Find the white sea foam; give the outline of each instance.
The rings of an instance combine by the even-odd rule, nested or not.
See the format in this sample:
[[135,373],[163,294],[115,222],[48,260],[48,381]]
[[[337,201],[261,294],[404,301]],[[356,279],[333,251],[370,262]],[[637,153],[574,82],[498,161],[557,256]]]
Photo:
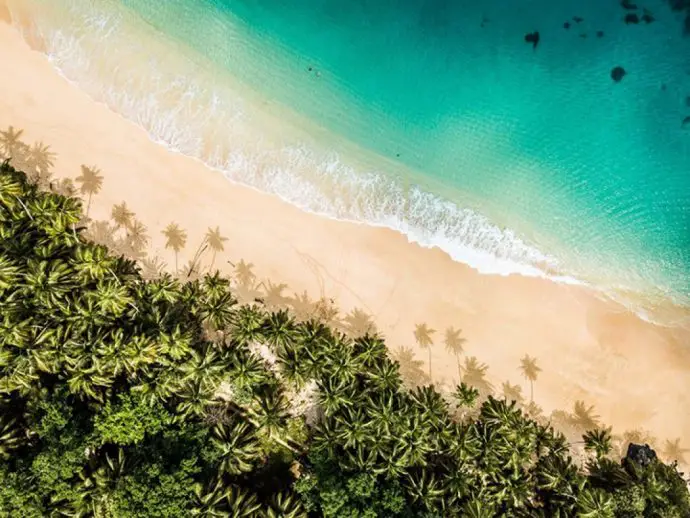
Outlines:
[[404,234],[411,241],[425,247],[438,247],[458,261],[468,264],[482,273],[544,277],[566,283],[581,283],[576,278],[557,274],[560,266],[555,259],[527,243],[511,230],[499,228],[482,215],[423,190],[399,177],[371,169],[365,170],[349,165],[347,158],[307,144],[264,134],[254,122],[251,103],[194,64],[152,53],[142,60],[142,48],[117,12],[101,12],[94,7],[71,3],[68,16],[61,20],[35,17],[33,31],[43,40],[48,57],[60,72],[94,98],[144,128],[153,140],[173,150],[200,160],[220,171],[229,179],[275,195],[307,211],[332,218],[391,228]]

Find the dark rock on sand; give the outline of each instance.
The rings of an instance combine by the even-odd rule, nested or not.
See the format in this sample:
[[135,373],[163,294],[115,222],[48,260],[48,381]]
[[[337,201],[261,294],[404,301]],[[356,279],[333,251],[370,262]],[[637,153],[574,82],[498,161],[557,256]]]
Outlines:
[[681,123],[681,128],[690,128],[690,115],[684,118]]
[[611,78],[616,82],[620,82],[622,79],[626,74],[626,72],[623,67],[619,66],[615,66],[611,71]]
[[621,5],[624,9],[629,10],[633,10],[637,9],[637,5],[631,2],[633,1],[629,0],[621,0]]
[[583,20],[584,19],[578,16],[575,16],[571,19],[577,23],[581,23]]
[[640,20],[638,15],[635,13],[628,13],[624,18],[625,25],[626,24],[638,24]]
[[596,32],[596,36],[599,38],[602,38],[604,35],[604,31],[599,30],[599,31]]
[[687,97],[686,95],[685,102],[686,106],[690,107],[690,95],[688,95]]
[[652,13],[648,9],[644,9],[644,13],[641,19],[647,24],[651,23],[655,21],[655,19]]
[[538,31],[537,31],[530,33],[526,34],[524,38],[525,42],[533,44],[532,45],[534,50],[535,49],[539,43],[540,39],[540,35]]
[[571,26],[570,22],[565,22],[563,25],[564,29],[569,29]]
[[629,443],[625,459],[627,461],[633,462],[641,466],[647,466],[657,458],[655,451],[647,444],[641,445]]

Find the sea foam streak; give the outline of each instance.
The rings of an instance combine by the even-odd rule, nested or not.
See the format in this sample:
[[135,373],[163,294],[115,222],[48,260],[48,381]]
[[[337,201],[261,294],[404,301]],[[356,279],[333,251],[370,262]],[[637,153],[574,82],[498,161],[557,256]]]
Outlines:
[[221,171],[229,179],[273,194],[305,210],[329,217],[391,228],[403,233],[412,241],[426,247],[439,247],[456,260],[468,264],[482,273],[503,274],[517,273],[529,276],[548,277],[562,282],[579,283],[575,278],[551,273],[560,271],[556,259],[539,251],[508,229],[499,228],[482,215],[425,191],[403,179],[374,170],[365,170],[348,165],[347,159],[325,150],[324,146],[294,138],[290,125],[281,121],[284,132],[265,127],[266,120],[257,115],[256,99],[246,100],[247,93],[227,86],[222,75],[205,69],[193,60],[182,59],[173,42],[158,41],[161,35],[143,34],[121,7],[106,9],[69,1],[60,12],[54,3],[49,10],[43,4],[33,14],[31,31],[40,38],[51,61],[60,72],[94,98],[144,128],[153,140]]

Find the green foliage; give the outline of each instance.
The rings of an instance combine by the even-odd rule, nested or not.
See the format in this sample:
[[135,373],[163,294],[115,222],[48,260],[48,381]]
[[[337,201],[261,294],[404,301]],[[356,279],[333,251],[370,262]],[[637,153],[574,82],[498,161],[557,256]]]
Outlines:
[[181,518],[189,516],[189,504],[193,497],[193,485],[199,470],[194,460],[186,459],[177,465],[169,465],[158,463],[150,463],[143,465],[121,479],[113,496],[113,506],[116,516],[144,516],[154,518],[170,518],[177,517]]
[[300,478],[295,485],[296,491],[302,496],[306,509],[325,517],[367,518],[382,516],[409,516],[411,512],[405,500],[402,489],[397,482],[386,481],[370,473],[345,473],[334,463],[322,454],[312,454],[308,457],[313,465],[309,474]]
[[44,515],[44,509],[42,503],[38,494],[35,490],[30,479],[27,471],[15,472],[8,470],[5,465],[0,468],[0,516],[5,517],[11,517],[42,518]]
[[[6,164],[0,166],[0,517],[76,516],[117,517],[257,516],[270,518],[335,517],[343,518],[564,516],[633,518],[690,516],[690,495],[675,466],[655,461],[645,467],[609,459],[611,433],[605,429],[589,432],[584,438],[587,449],[597,454],[583,471],[572,462],[564,436],[528,418],[514,403],[487,396],[465,382],[457,388],[452,406],[432,387],[404,389],[399,364],[388,359],[383,339],[368,334],[353,340],[317,321],[298,322],[286,311],[269,314],[259,307],[238,305],[227,280],[214,273],[184,284],[168,275],[149,281],[142,279],[134,263],[82,238],[80,201],[40,190]],[[295,413],[289,393],[316,385],[309,419]],[[259,343],[278,358],[274,366],[255,353]],[[523,370],[532,382],[539,367],[530,358]]]
[[123,394],[118,397],[117,403],[113,404],[108,400],[100,412],[94,416],[94,430],[101,444],[110,443],[120,445],[129,445],[141,443],[144,439],[146,434],[154,435],[160,432],[164,427],[172,422],[172,417],[160,403],[146,404],[141,397],[133,397],[128,394]]

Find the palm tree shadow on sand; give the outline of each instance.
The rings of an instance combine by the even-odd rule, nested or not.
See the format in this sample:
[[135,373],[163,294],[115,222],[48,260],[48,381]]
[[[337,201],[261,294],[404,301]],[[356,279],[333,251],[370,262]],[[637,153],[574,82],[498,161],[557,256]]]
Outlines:
[[358,338],[367,334],[372,335],[377,333],[377,329],[372,317],[362,309],[355,307],[346,315],[342,319],[342,328],[345,333],[354,338]]
[[26,173],[29,179],[34,182],[42,189],[48,189],[52,187],[51,180],[53,174],[51,170],[57,157],[56,153],[51,150],[49,146],[39,141],[29,145],[22,140],[23,130],[9,126],[7,130],[0,131],[0,159],[8,160],[13,167]]
[[[109,221],[93,221],[88,216],[93,198],[100,193],[105,178],[96,166],[82,166],[80,175],[75,178],[55,178],[52,169],[58,156],[48,146],[39,141],[29,145],[22,140],[23,131],[11,126],[0,133],[0,160],[8,160],[13,167],[24,172],[39,188],[67,196],[83,195],[85,204],[85,237],[107,246],[115,252],[137,261],[145,279],[157,278],[168,270],[166,262],[158,256],[148,257],[149,236],[147,227],[139,221],[124,201],[113,206]],[[233,285],[241,301],[248,303],[262,302],[271,310],[289,309],[298,321],[317,319],[353,337],[377,332],[372,316],[358,307],[341,317],[334,300],[326,297],[312,300],[306,291],[286,297],[287,286],[281,283],[257,282],[252,263],[241,260],[237,264],[229,263],[234,268]],[[516,401],[530,417],[543,423],[549,423],[566,434],[573,444],[581,443],[581,433],[601,429],[600,419],[592,406],[576,400],[571,411],[555,410],[547,417],[534,400],[534,385],[541,370],[535,358],[525,354],[518,369],[529,383],[530,395],[528,403],[522,392],[522,388],[507,381],[502,384],[499,397]],[[174,222],[162,231],[166,238],[166,248],[174,251],[175,273],[182,278],[195,279],[205,270],[213,271],[217,255],[225,251],[226,238],[222,236],[219,227],[209,227],[194,256],[182,268],[178,268],[178,256],[187,244],[187,233]],[[436,331],[425,324],[418,324],[414,331],[415,340],[420,347],[429,350],[428,375],[424,368],[425,362],[416,358],[413,350],[408,347],[389,348],[389,356],[400,364],[400,373],[408,386],[426,385],[432,381],[431,349],[434,344],[433,337]],[[456,358],[460,379],[466,384],[477,389],[482,400],[493,394],[494,388],[486,378],[488,367],[473,356],[460,360],[466,342],[459,329],[448,327],[444,334],[445,350]],[[629,443],[648,444],[659,449],[659,455],[666,461],[687,466],[690,449],[684,448],[680,438],[659,440],[645,430],[637,429],[613,436],[613,455],[625,456]],[[202,266],[202,258],[207,250],[211,255],[207,264]]]
[[83,165],[81,167],[81,175],[74,180],[80,185],[79,189],[81,194],[87,197],[87,202],[85,214],[86,218],[88,218],[90,212],[92,197],[101,191],[103,183],[103,176],[98,168],[94,166],[90,167]]
[[416,359],[414,352],[411,348],[402,346],[389,352],[390,357],[399,363],[401,376],[408,386],[415,386],[424,385],[430,383],[431,379],[425,371],[423,361]]
[[479,392],[479,402],[485,400],[488,396],[493,394],[493,385],[485,378],[489,367],[485,364],[481,362],[476,357],[473,356],[469,357],[465,357],[465,361],[461,368],[462,372],[462,376],[461,380],[466,384],[477,389]]
[[437,331],[428,327],[426,323],[422,323],[420,324],[416,324],[415,329],[413,333],[415,340],[419,347],[428,351],[428,370],[429,372],[428,377],[433,380],[432,367],[432,360],[431,349],[433,345],[433,341],[432,337]]
[[187,233],[177,223],[171,222],[162,232],[166,239],[165,248],[173,250],[175,263],[175,273],[179,273],[178,259],[179,253],[186,246],[187,240]]

